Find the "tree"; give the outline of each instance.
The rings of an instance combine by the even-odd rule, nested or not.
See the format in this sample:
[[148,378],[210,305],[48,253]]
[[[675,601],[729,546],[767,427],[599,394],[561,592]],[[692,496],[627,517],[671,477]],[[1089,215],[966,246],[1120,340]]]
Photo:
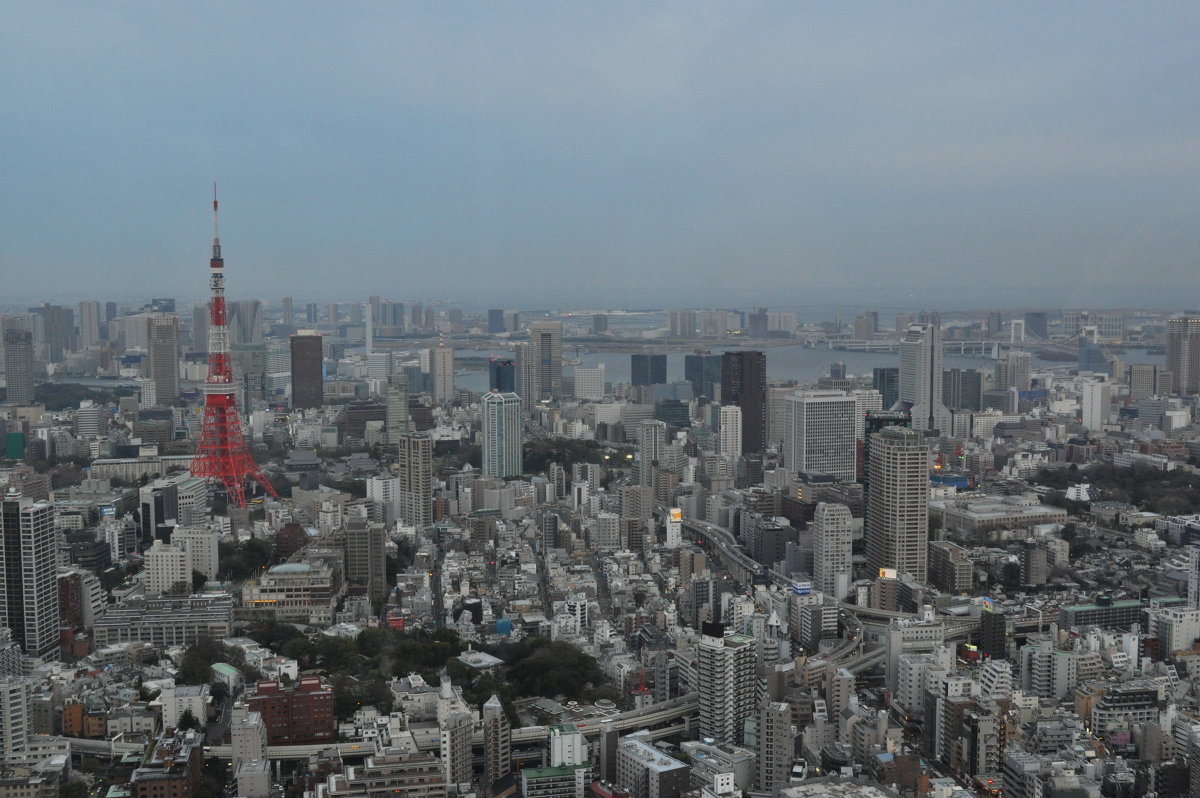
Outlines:
[[88,798],[89,790],[86,782],[78,780],[71,780],[61,783],[59,790],[59,798]]
[[178,731],[185,731],[199,728],[199,722],[190,709],[186,709],[180,716],[178,720]]
[[1020,587],[1021,569],[1019,564],[1014,562],[1008,562],[1003,565],[1001,580],[1003,585],[1006,590],[1012,590]]
[[203,588],[207,581],[207,576],[201,572],[193,570],[192,575],[192,591],[196,593],[200,592]]

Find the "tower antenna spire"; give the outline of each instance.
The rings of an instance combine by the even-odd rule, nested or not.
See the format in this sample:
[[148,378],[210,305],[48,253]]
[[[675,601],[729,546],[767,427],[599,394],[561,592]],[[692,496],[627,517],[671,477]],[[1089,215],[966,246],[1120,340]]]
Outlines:
[[219,220],[217,190],[217,184],[215,180],[213,183],[213,219],[214,227],[213,250],[213,260],[221,260],[221,254],[219,236]]

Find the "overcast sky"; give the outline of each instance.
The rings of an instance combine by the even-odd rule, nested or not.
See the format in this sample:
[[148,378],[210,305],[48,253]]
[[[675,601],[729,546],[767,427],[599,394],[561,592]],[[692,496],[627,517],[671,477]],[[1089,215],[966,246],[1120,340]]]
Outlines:
[[218,181],[231,297],[450,299],[485,305],[669,306],[845,302],[894,306],[1195,306],[1200,240],[1200,7],[1193,3],[402,3],[48,3],[5,3],[0,24],[0,267],[5,298],[25,300],[203,295],[211,230],[210,183]]

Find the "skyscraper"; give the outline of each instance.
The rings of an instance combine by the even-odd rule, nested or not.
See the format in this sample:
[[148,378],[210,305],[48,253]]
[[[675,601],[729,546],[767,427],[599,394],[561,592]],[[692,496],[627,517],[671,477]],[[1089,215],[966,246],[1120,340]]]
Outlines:
[[284,325],[291,326],[294,320],[294,305],[292,296],[284,296],[281,301],[281,320]]
[[12,636],[29,657],[55,659],[58,650],[59,602],[53,505],[22,497],[11,491],[0,503],[0,561],[3,565],[4,583],[0,596],[0,625],[12,629]]
[[263,329],[262,304],[260,300],[242,300],[229,303],[230,311],[228,322],[232,344],[245,344],[262,343],[264,339]]
[[4,346],[6,377],[6,403],[18,405],[28,405],[34,402],[33,355],[33,337],[31,332],[23,329],[10,328],[4,330]]
[[495,694],[482,706],[482,717],[484,741],[484,777],[483,786],[486,795],[494,795],[493,786],[511,773],[512,764],[511,729],[502,704]]
[[397,475],[400,519],[405,523],[419,527],[432,525],[432,483],[432,440],[428,434],[408,433],[400,436],[398,446]]
[[1034,337],[1040,340],[1049,340],[1048,329],[1047,316],[1046,312],[1031,311],[1024,314],[1024,321],[1025,333],[1027,337]]
[[87,300],[79,302],[78,309],[78,345],[80,349],[99,345],[100,340],[101,307],[99,302],[94,300]]
[[179,398],[178,318],[175,314],[153,313],[148,318],[148,361],[147,375],[154,383],[156,402],[164,405],[174,403]]
[[488,309],[488,325],[487,330],[489,334],[497,334],[506,332],[505,323],[505,314],[503,309]]
[[843,391],[823,390],[796,391],[786,398],[787,423],[784,444],[784,462],[788,469],[797,473],[802,472],[828,474],[842,481],[851,482],[856,478],[857,438],[857,399]]
[[635,386],[666,384],[667,362],[665,354],[631,354],[631,383]]
[[400,436],[410,431],[410,423],[408,385],[407,377],[403,374],[393,374],[388,377],[388,383],[386,391],[386,413],[385,428],[387,436],[387,442],[392,445],[399,445]]
[[714,398],[717,392],[714,386],[719,386],[721,378],[721,356],[705,352],[698,352],[684,356],[684,378],[692,384],[693,394],[697,398],[701,397]]
[[[942,396],[943,404],[949,409],[959,411],[978,411],[982,409],[983,389],[983,375],[976,369],[953,368],[943,372],[943,391]],[[1004,361],[997,361],[997,383],[1003,366]]]
[[1166,369],[1171,372],[1173,380],[1172,388],[1175,393],[1186,395],[1200,393],[1200,317],[1193,316],[1170,319],[1167,323],[1167,342]]
[[843,600],[849,591],[852,574],[852,541],[853,519],[849,508],[841,504],[823,502],[818,504],[814,514],[813,531],[814,587],[827,595]]
[[454,375],[455,365],[453,348],[441,344],[433,349],[431,365],[433,385],[433,400],[435,404],[447,405],[453,402],[455,390],[454,381]]
[[520,397],[513,393],[490,392],[482,397],[482,470],[485,477],[506,477],[519,476],[523,473],[522,454],[522,422]]
[[743,453],[747,454],[761,452],[765,449],[767,417],[766,358],[762,351],[737,351],[722,353],[721,404],[736,404],[742,409],[742,439]]
[[735,405],[720,405],[718,413],[718,454],[735,459],[741,456],[742,448],[742,413],[741,408]]
[[294,409],[319,408],[323,405],[323,337],[311,331],[305,331],[290,337],[292,404]]
[[757,656],[754,638],[739,634],[726,634],[724,624],[707,622],[702,623],[700,640],[697,653],[697,676],[699,696],[699,735],[739,746],[744,741],[744,720],[756,712],[755,700],[757,687],[756,670]]
[[890,410],[899,400],[899,369],[895,367],[875,367],[873,371],[872,387],[881,393],[883,407]]
[[899,426],[887,426],[871,435],[869,450],[869,492],[866,499],[865,533],[868,565],[873,570],[894,569],[899,573],[906,573],[923,583],[927,576],[929,457],[924,437],[919,431]]
[[790,781],[793,762],[795,755],[795,733],[792,720],[792,706],[787,702],[764,702],[759,721],[759,733],[757,786],[760,791],[770,794],[776,784],[784,784]]
[[489,363],[489,390],[498,391],[502,393],[517,393],[517,364],[515,360],[508,358],[492,357]]
[[655,463],[660,463],[665,456],[667,443],[666,438],[666,423],[656,420],[644,420],[638,426],[638,466],[639,484],[645,486],[653,484],[653,467]]
[[563,326],[562,322],[552,321],[537,321],[530,324],[530,343],[524,352],[529,362],[522,361],[523,376],[528,382],[527,388],[528,398],[523,393],[521,397],[533,404],[548,399],[558,400],[562,394],[562,348]]
[[943,352],[938,318],[935,314],[930,322],[913,324],[909,326],[900,344],[899,400],[909,408],[913,418],[913,428],[919,430],[937,430],[947,433],[951,430],[951,414],[942,402],[943,364]]

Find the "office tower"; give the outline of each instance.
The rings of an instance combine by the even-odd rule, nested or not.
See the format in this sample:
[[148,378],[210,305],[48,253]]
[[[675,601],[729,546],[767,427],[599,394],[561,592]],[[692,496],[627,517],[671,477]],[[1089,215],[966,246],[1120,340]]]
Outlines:
[[655,464],[663,461],[667,447],[665,423],[657,420],[644,420],[638,426],[638,472],[640,485],[651,485]]
[[73,309],[60,306],[44,304],[41,308],[30,308],[30,314],[35,317],[35,323],[40,320],[41,326],[40,342],[44,345],[46,361],[53,363],[63,362],[65,353],[75,349],[75,322]]
[[313,302],[308,302],[305,306],[305,323],[311,328],[315,328],[318,320],[318,304]]
[[744,455],[764,451],[766,440],[766,415],[767,399],[766,376],[766,356],[760,351],[723,352],[722,359],[721,388],[721,404],[735,404],[742,408],[742,442]]
[[1130,400],[1135,401],[1147,399],[1153,396],[1171,393],[1173,387],[1164,376],[1166,372],[1155,364],[1134,363],[1129,365],[1126,371],[1126,381],[1129,388]]
[[503,393],[517,393],[517,363],[514,359],[508,358],[492,357],[489,363],[489,389]]
[[[360,316],[365,316],[365,327],[364,331],[365,343],[365,353],[369,358],[374,352],[374,331],[377,323],[375,314],[371,312],[359,313]],[[385,353],[388,354],[390,360],[390,353]]]
[[948,434],[951,429],[951,414],[942,402],[943,354],[939,319],[933,314],[930,322],[914,324],[909,326],[900,344],[899,400],[908,407],[913,417],[913,428],[920,431],[935,430]]
[[292,407],[296,409],[319,408],[323,405],[323,337],[311,331],[305,331],[290,337]]
[[695,338],[697,333],[697,315],[695,310],[670,310],[669,315],[669,333],[671,338]]
[[593,314],[592,321],[591,331],[593,335],[600,335],[606,333],[608,330],[608,316],[605,314]]
[[386,414],[385,427],[388,445],[397,445],[400,440],[400,436],[410,431],[410,423],[408,385],[407,377],[402,374],[393,374],[388,377],[386,393]]
[[942,402],[949,410],[966,411],[978,411],[982,409],[983,389],[983,374],[975,369],[954,368],[943,372]]
[[1107,382],[1090,382],[1083,385],[1080,389],[1081,421],[1082,425],[1092,432],[1098,432],[1102,430],[1109,417],[1111,404],[1111,384]]
[[602,399],[606,395],[605,381],[605,364],[601,362],[594,367],[576,366],[574,372],[574,394],[577,399],[594,401]]
[[754,338],[766,338],[768,331],[768,314],[765,308],[758,308],[748,314],[748,321],[749,335]]
[[34,403],[33,352],[33,337],[30,331],[17,328],[4,329],[4,345],[6,386],[6,403],[16,405],[28,405]]
[[1026,312],[1024,315],[1024,321],[1025,333],[1027,337],[1035,337],[1041,340],[1049,340],[1047,312]]
[[547,399],[556,400],[562,396],[562,348],[563,326],[562,322],[552,321],[537,321],[530,324],[530,341],[523,354],[528,357],[528,366],[523,359],[522,364],[523,377],[528,381],[527,391],[529,396],[521,395],[533,404]]
[[875,367],[873,371],[872,388],[880,392],[884,409],[893,408],[899,400],[899,367]]
[[230,312],[228,321],[231,337],[230,344],[245,344],[262,343],[264,339],[263,330],[262,303],[258,300],[243,300],[230,303]]
[[79,302],[78,309],[78,347],[82,349],[98,345],[100,341],[100,316],[101,312],[100,303],[94,300],[88,300]]
[[493,786],[511,773],[512,760],[511,739],[511,728],[501,702],[494,694],[482,707],[482,718],[484,742],[484,775],[483,786],[486,795],[493,795]]
[[397,476],[400,519],[407,524],[424,528],[432,524],[433,475],[432,470],[432,440],[427,434],[409,433],[400,436],[398,446]]
[[667,360],[665,354],[632,354],[631,359],[631,383],[635,386],[657,385],[666,383]]
[[482,469],[484,477],[512,477],[521,476],[523,472],[522,455],[522,421],[520,397],[513,393],[490,392],[482,397]]
[[742,415],[741,408],[735,405],[720,405],[718,413],[718,453],[729,458],[736,459],[741,456],[742,448]]
[[849,508],[841,504],[821,502],[815,510],[812,531],[814,567],[814,587],[823,593],[841,599],[847,595],[852,579],[852,541],[853,519]]
[[329,326],[336,327],[340,322],[341,315],[338,303],[328,303],[327,308],[327,323]]
[[294,319],[294,306],[293,297],[289,296],[284,296],[281,301],[281,321],[283,325],[292,326]]
[[148,339],[147,375],[154,383],[157,404],[173,404],[179,397],[178,318],[175,314],[154,313],[149,316]]
[[841,481],[852,482],[856,478],[857,448],[857,399],[842,391],[820,390],[799,390],[786,398],[787,430],[784,442],[784,461],[787,468],[796,473],[817,473],[830,475]]
[[192,322],[191,326],[192,342],[190,351],[199,354],[208,354],[208,341],[210,308],[206,302],[192,306]]
[[1089,327],[1080,332],[1078,343],[1078,367],[1080,372],[1093,372],[1099,374],[1109,374],[1111,370],[1105,348],[1097,339],[1097,333],[1095,327]]
[[441,344],[433,349],[431,366],[433,385],[433,400],[435,404],[448,405],[454,401],[454,376],[455,365],[453,348]]
[[745,719],[755,713],[756,675],[757,654],[754,638],[739,634],[726,634],[724,624],[705,621],[702,625],[697,655],[697,687],[700,695],[699,716],[699,737],[711,737],[718,741],[740,745],[744,741],[743,727]]
[[1013,388],[1022,391],[1029,390],[1032,355],[1028,352],[1013,349],[1008,351],[996,364],[995,381],[995,389],[1002,390]]
[[693,396],[697,398],[701,397],[714,398],[716,393],[715,387],[720,384],[721,374],[721,356],[705,352],[698,352],[684,356],[684,379],[692,384]]
[[928,502],[929,488],[929,455],[923,434],[913,429],[900,426],[887,426],[871,435],[867,468],[869,473],[869,492],[866,498],[865,534],[868,566],[874,572],[884,569],[894,569],[898,573],[911,575],[919,583],[927,579]]
[[489,309],[487,313],[488,322],[488,326],[487,330],[489,334],[497,334],[506,332],[505,325],[505,313],[503,309]]
[[1193,316],[1170,319],[1167,323],[1167,338],[1166,369],[1171,372],[1173,380],[1171,392],[1186,395],[1200,393],[1200,317]]
[[58,650],[59,598],[57,579],[57,559],[53,505],[16,495],[12,489],[0,503],[0,561],[3,565],[4,583],[0,596],[0,625],[11,629],[12,636],[29,658],[56,659]]
[[757,782],[758,790],[769,794],[777,784],[785,784],[790,781],[793,761],[795,757],[795,731],[793,726],[792,707],[789,703],[767,701],[760,712],[759,727]]

